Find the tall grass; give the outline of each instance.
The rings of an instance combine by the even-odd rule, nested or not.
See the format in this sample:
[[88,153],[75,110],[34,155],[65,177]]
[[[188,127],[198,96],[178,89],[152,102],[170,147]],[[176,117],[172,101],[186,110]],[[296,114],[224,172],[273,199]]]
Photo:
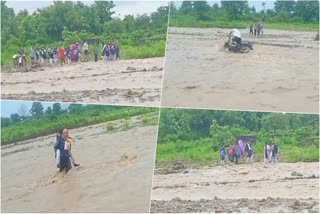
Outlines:
[[154,43],[142,45],[143,46],[133,46],[123,47],[121,51],[121,58],[124,59],[139,59],[157,57],[163,57],[165,52],[165,45],[166,45],[165,41],[162,40]]
[[88,110],[84,112],[78,113],[69,113],[61,115],[54,119],[51,119],[48,117],[37,119],[26,119],[20,123],[5,127],[1,128],[1,145],[3,145],[23,140],[31,139],[37,137],[45,135],[54,133],[63,128],[68,128],[68,129],[80,127],[94,124],[116,120],[123,118],[128,118],[133,116],[142,115],[153,112],[159,111],[159,108],[141,107],[129,107],[125,108],[112,110],[106,110],[101,112],[91,111]]
[[[164,167],[169,166],[172,162],[177,161],[181,161],[190,166],[202,166],[215,165],[219,164],[219,152],[213,148],[213,140],[210,138],[203,138],[198,140],[192,141],[178,141],[174,142],[158,143],[157,147],[156,166],[159,167]],[[307,146],[299,146],[297,139],[291,144],[288,143],[289,139],[288,137],[280,137],[282,138],[275,139],[279,147],[279,156],[280,162],[308,162],[319,161],[319,145],[317,139],[314,145]],[[263,161],[264,155],[264,143],[267,142],[266,139],[259,139],[253,146],[254,161]],[[290,139],[294,141],[294,138]]]

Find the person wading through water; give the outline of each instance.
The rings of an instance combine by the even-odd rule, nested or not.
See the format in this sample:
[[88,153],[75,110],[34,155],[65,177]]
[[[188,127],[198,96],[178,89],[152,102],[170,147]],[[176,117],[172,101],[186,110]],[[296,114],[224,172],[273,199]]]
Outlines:
[[77,164],[71,152],[72,140],[70,136],[69,135],[69,131],[68,129],[64,129],[63,131],[63,135],[65,140],[64,149],[69,152],[68,153],[71,161],[71,162],[74,167],[80,166],[80,164]]

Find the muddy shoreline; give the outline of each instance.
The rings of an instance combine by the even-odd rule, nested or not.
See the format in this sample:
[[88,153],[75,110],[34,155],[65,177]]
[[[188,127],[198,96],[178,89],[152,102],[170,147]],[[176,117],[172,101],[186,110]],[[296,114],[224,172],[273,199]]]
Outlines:
[[151,213],[161,212],[248,212],[319,212],[319,162],[307,163],[299,162],[297,163],[289,163],[267,164],[261,163],[219,166],[211,167],[177,169],[176,172],[162,169],[158,169],[158,173],[155,174],[153,184]]
[[123,60],[110,62],[106,62],[101,60],[97,62],[87,62],[75,63],[63,66],[59,65],[32,69],[27,72],[1,72],[2,79],[1,86],[3,99],[18,100],[60,101],[67,102],[99,103],[106,104],[135,105],[158,106],[160,101],[160,93],[162,80],[164,61],[162,56],[157,58],[141,59]]
[[258,213],[271,212],[282,213],[287,212],[294,213],[301,213],[305,212],[312,213],[319,213],[319,204],[318,200],[310,199],[311,200],[301,199],[290,199],[270,198],[265,199],[241,199],[237,200],[231,199],[220,199],[208,200],[202,199],[197,201],[187,200],[181,200],[180,198],[176,198],[169,201],[152,201],[151,207],[151,213]]

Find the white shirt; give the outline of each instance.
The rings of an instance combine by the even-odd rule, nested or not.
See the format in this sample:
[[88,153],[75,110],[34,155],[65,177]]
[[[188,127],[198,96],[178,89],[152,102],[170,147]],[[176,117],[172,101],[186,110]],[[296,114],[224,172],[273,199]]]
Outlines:
[[88,50],[88,44],[86,43],[84,43],[83,48],[84,50]]
[[230,34],[231,34],[231,37],[236,37],[241,38],[241,33],[238,31],[240,30],[234,29],[233,28]]

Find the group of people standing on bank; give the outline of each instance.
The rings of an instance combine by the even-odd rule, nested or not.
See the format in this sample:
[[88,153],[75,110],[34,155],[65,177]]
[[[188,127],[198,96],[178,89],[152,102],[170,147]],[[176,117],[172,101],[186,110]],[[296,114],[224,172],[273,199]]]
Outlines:
[[[81,46],[80,42],[74,42],[66,47],[62,44],[58,47],[50,46],[46,49],[44,46],[40,48],[36,48],[33,46],[30,48],[29,53],[31,63],[38,62],[41,64],[48,63],[53,65],[59,63],[63,64],[75,62],[86,61],[90,61],[90,55],[89,42],[85,41]],[[107,61],[118,60],[120,59],[120,49],[118,45],[113,41],[111,41],[106,43],[102,43],[101,51],[99,51],[96,43],[94,43],[92,51],[93,55],[93,59],[96,63],[101,53],[101,58]],[[24,66],[27,61],[26,54],[24,48],[20,47],[17,54],[12,57],[15,59],[18,57],[24,62]]]
[[[219,151],[220,161],[220,165],[224,165],[226,160],[226,157],[228,157],[229,161],[234,164],[238,164],[240,158],[244,158],[246,159],[245,163],[252,163],[253,161],[253,140],[244,141],[240,139],[241,140],[239,140],[233,144],[228,145],[227,149],[223,146],[222,145]],[[274,140],[270,145],[270,143],[266,143],[264,147],[264,157],[265,163],[272,163],[270,162],[277,163],[278,161],[278,155],[279,149],[277,144],[276,144]]]
[[250,32],[249,31],[251,37],[252,36],[258,36],[263,35],[263,22],[261,21],[255,24],[254,23],[250,24],[249,28]]

